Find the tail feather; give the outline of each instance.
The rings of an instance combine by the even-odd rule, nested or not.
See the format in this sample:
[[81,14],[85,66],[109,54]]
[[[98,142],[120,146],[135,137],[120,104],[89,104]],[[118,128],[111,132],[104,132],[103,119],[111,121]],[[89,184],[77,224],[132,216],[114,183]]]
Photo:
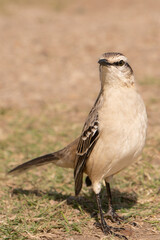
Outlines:
[[74,160],[75,162],[75,158],[77,146],[79,140],[78,138],[64,148],[56,152],[44,155],[31,160],[19,165],[8,172],[8,174],[11,174],[20,173],[28,169],[39,166],[44,165],[49,163],[53,163],[58,166],[66,168],[74,168],[75,165]]
[[54,152],[56,153],[53,153],[41,156],[26,162],[20,165],[19,165],[8,172],[8,174],[16,173],[20,173],[24,171],[33,167],[44,165],[52,162],[53,160],[53,162],[57,160],[59,160],[60,156],[58,153],[59,152]]

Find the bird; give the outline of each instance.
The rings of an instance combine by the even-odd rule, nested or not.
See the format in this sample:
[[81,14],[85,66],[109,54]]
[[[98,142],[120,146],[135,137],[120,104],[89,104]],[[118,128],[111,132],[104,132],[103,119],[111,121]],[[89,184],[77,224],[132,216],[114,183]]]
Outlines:
[[30,168],[50,163],[52,163],[60,167],[69,168],[74,168],[75,194],[77,197],[82,188],[83,182],[83,175],[86,174],[86,183],[88,186],[92,185],[93,192],[95,193],[97,204],[100,216],[100,225],[102,230],[106,235],[109,234],[120,235],[115,233],[113,228],[105,221],[105,217],[102,208],[100,194],[102,186],[102,182],[105,182],[108,199],[108,215],[112,221],[120,221],[120,217],[115,213],[113,206],[110,185],[110,181],[114,175],[130,165],[136,160],[141,153],[145,144],[147,129],[147,115],[145,105],[143,100],[138,92],[135,81],[133,71],[126,57],[122,53],[116,52],[109,52],[102,54],[98,61],[101,87],[97,98],[89,113],[79,137],[61,150],[42,156],[36,158],[21,164],[8,172],[9,174],[14,173],[20,173]]

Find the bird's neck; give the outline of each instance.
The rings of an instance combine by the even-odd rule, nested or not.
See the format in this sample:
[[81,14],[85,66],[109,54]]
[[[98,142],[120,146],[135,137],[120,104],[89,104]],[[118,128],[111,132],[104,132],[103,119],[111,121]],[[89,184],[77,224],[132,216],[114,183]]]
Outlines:
[[114,77],[116,76],[111,75],[104,71],[100,71],[101,90],[103,92],[107,90],[109,88],[136,88],[134,78],[134,76],[130,76],[132,77],[122,79],[121,76]]
[[112,74],[114,73],[110,73],[109,70],[107,70],[101,66],[100,65],[99,73],[100,71],[100,75],[101,89],[102,93],[106,91],[107,89],[111,87],[116,88],[120,87],[119,86],[119,82],[117,78],[116,80],[114,75]]

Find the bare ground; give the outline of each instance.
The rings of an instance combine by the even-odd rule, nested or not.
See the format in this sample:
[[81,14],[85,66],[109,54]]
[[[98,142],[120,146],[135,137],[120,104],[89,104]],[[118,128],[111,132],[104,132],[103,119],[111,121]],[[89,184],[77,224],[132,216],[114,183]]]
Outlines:
[[[0,0],[0,30],[1,34],[0,41],[0,105],[1,109],[15,109],[20,112],[24,111],[38,119],[44,114],[47,116],[56,114],[59,110],[64,108],[63,114],[65,119],[81,126],[99,90],[98,69],[97,61],[99,57],[103,52],[116,51],[124,53],[128,58],[134,70],[140,92],[142,95],[147,106],[147,110],[149,119],[149,126],[147,144],[145,152],[150,158],[150,162],[153,166],[158,168],[160,164],[160,110],[159,106],[160,102],[160,70],[159,66],[160,58],[160,46],[159,42],[160,36],[160,2],[151,0],[141,1],[136,0],[132,1],[122,0],[106,1],[102,0],[98,1],[73,1],[55,1],[44,4],[43,1],[38,4],[22,4],[18,1],[8,1],[4,5]],[[143,217],[137,220],[139,227],[132,227],[128,226],[128,231],[129,239],[149,240],[151,239],[160,240],[160,233],[156,230],[148,223],[143,222]],[[80,235],[74,235],[66,238],[62,231],[55,230],[55,239],[104,239],[102,234],[99,230],[95,230],[94,221],[89,221],[88,227],[84,227],[84,232]],[[0,120],[0,140],[4,140],[10,134],[7,130],[7,122]],[[54,239],[53,235],[50,237],[47,233],[39,239]],[[35,236],[28,235],[28,239],[36,239]],[[160,219],[160,212],[157,212],[157,219]],[[45,108],[49,112],[46,114]],[[22,158],[19,154],[18,159]]]

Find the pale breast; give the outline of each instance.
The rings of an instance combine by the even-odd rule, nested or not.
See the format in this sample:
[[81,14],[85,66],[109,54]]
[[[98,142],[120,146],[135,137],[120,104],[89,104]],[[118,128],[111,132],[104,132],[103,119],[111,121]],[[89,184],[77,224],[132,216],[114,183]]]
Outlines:
[[92,181],[96,181],[100,178],[108,177],[120,171],[132,163],[134,159],[138,157],[142,150],[145,142],[147,125],[147,119],[145,107],[143,101],[138,93],[134,91],[124,91],[122,92],[115,92],[109,95],[104,99],[104,103],[100,112],[99,113],[100,137],[94,148],[90,157],[87,163],[87,169],[88,175],[93,177]]

